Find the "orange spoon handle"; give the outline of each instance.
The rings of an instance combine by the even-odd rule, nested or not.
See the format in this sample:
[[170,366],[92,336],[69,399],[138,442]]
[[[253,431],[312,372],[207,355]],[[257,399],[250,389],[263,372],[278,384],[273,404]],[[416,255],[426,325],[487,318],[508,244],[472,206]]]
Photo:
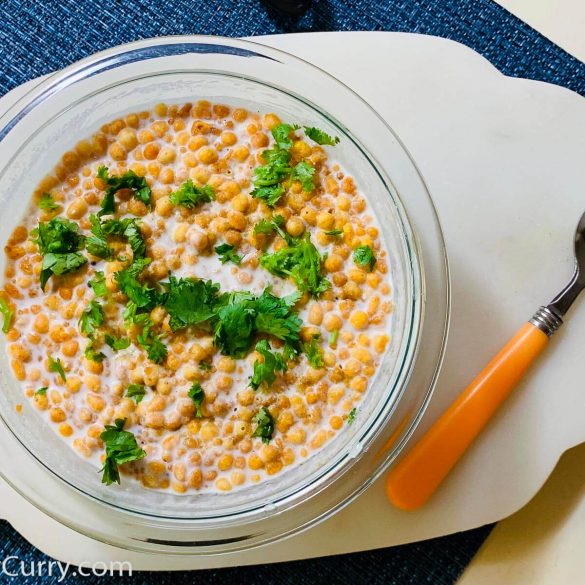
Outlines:
[[395,466],[388,475],[386,488],[389,500],[400,509],[411,510],[420,507],[428,500],[522,377],[534,360],[547,344],[549,337],[540,329],[531,323],[526,323],[510,340],[456,400],[449,407],[422,438]]

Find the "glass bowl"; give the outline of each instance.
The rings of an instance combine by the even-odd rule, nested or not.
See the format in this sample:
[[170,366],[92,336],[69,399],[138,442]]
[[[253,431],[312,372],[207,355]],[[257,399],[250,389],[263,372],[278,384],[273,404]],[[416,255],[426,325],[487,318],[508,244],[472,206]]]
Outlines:
[[[431,199],[411,158],[387,124],[349,88],[319,69],[286,53],[250,42],[212,37],[169,37],[138,42],[99,53],[47,78],[24,96],[0,118],[0,206],[4,220],[0,226],[0,240],[5,243],[15,224],[7,219],[23,217],[36,184],[76,142],[93,134],[102,124],[124,114],[150,109],[158,102],[179,103],[201,99],[237,105],[261,112],[275,111],[283,120],[320,128],[342,139],[332,154],[356,180],[359,189],[366,194],[389,251],[395,309],[391,324],[392,342],[358,410],[356,421],[305,462],[267,481],[226,493],[180,495],[144,489],[126,479],[121,486],[102,486],[95,467],[77,456],[36,414],[11,375],[5,351],[1,352],[0,414],[4,432],[16,439],[10,448],[24,454],[3,459],[2,476],[33,503],[63,523],[104,542],[142,551],[211,554],[250,548],[294,533],[330,516],[366,489],[398,454],[417,423],[428,400],[442,356],[449,312],[448,276],[443,240]],[[23,404],[19,415],[15,405]]]

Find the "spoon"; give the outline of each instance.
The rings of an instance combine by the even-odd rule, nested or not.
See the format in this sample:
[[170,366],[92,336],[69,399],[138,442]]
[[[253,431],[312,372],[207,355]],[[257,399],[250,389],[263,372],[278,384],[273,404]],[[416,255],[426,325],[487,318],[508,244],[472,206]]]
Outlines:
[[576,230],[574,244],[576,262],[573,277],[558,295],[546,306],[540,307],[529,321],[525,323],[464,391],[447,409],[420,440],[390,471],[387,479],[386,490],[389,500],[400,509],[412,510],[425,504],[523,376],[537,356],[541,353],[550,338],[561,326],[566,313],[585,286],[585,212],[581,217]]

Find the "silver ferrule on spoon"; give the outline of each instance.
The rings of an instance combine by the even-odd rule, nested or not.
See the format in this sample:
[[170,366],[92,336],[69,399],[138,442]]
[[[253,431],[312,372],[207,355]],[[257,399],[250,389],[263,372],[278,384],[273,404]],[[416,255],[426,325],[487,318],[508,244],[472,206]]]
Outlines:
[[560,328],[563,323],[563,319],[547,306],[541,306],[529,321],[533,325],[543,331],[549,338]]

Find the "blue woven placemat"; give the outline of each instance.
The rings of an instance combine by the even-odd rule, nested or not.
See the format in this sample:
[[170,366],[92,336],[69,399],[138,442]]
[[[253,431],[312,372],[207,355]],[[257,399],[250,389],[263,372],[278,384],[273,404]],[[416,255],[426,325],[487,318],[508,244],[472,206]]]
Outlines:
[[[505,74],[536,79],[562,85],[585,96],[585,66],[490,0],[316,0],[312,9],[299,19],[281,19],[256,0],[125,0],[3,0],[0,4],[0,95],[32,78],[58,69],[96,51],[137,39],[170,34],[214,34],[228,36],[244,36],[288,32],[338,30],[385,30],[415,32],[445,37],[466,44],[486,57]],[[208,584],[257,583],[303,585],[316,584],[452,585],[491,530],[489,526],[451,536],[394,548],[329,558],[236,569],[211,570],[197,573],[142,573],[133,582],[161,585],[199,582]],[[47,560],[5,523],[0,523],[0,560],[12,555],[27,563]],[[32,584],[40,582],[39,577],[11,577],[0,574],[0,583]],[[82,583],[104,583],[106,578],[88,577]],[[61,582],[69,584],[81,582],[71,577]],[[125,579],[115,579],[120,583],[131,582]]]

